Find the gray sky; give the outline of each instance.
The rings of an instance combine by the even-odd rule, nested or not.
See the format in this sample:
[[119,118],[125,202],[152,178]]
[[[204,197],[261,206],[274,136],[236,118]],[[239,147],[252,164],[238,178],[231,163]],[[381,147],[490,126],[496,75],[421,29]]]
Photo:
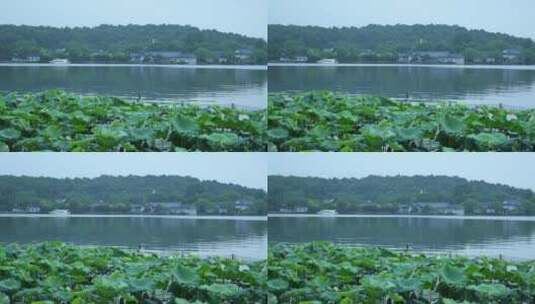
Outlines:
[[458,176],[473,180],[482,180],[493,183],[501,183],[525,189],[535,190],[535,153],[278,153],[270,155],[268,170],[270,175],[282,175],[332,177],[355,177],[359,178],[371,175],[437,175]]
[[267,17],[268,13],[267,0],[135,0],[95,0],[87,1],[65,0],[1,0],[0,5],[0,24],[14,24],[64,26],[93,26],[101,24],[162,24],[162,23],[183,25],[187,24],[205,29],[215,29],[226,32],[234,32],[254,37],[267,38]]
[[493,32],[503,32],[522,37],[530,37],[535,39],[535,0],[516,0],[512,1],[494,0],[372,0],[269,0],[269,24],[285,24],[331,26],[364,26],[370,24],[429,24],[434,23],[458,25],[473,29],[483,29]]
[[54,152],[50,153],[0,153],[0,175],[15,175],[65,177],[96,177],[102,175],[170,175],[191,176],[206,180],[215,180],[226,183],[234,183],[253,188],[267,189],[267,163],[265,153],[61,153]]

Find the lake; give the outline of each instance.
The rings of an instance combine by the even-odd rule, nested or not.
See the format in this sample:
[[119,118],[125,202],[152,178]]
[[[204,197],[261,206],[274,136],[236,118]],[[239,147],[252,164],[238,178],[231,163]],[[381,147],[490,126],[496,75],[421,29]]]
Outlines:
[[15,242],[24,243],[58,240],[86,246],[102,245],[136,249],[141,245],[143,249],[156,251],[190,253],[202,256],[235,256],[242,259],[252,260],[265,259],[267,247],[267,226],[266,217],[183,217],[161,216],[71,216],[67,217],[49,216],[24,216],[0,215],[0,243],[7,243]]
[[502,104],[510,107],[527,108],[535,107],[535,66],[451,66],[429,65],[382,65],[362,64],[340,65],[306,65],[270,64],[268,74],[269,92],[324,90],[332,90],[351,94],[378,95],[406,99],[407,95],[413,100],[441,100],[464,101],[473,104]]
[[84,64],[56,65],[44,64],[1,64],[0,69],[0,90],[7,91],[36,92],[54,88],[62,89],[81,94],[94,94],[118,96],[133,100],[137,100],[140,95],[144,101],[172,102],[177,101],[192,101],[204,104],[215,103],[225,105],[233,104],[242,108],[261,109],[266,108],[267,88],[267,74],[265,66],[191,66],[169,65],[138,65]]
[[395,249],[405,249],[408,245],[410,250],[431,253],[452,253],[470,256],[502,256],[509,259],[522,260],[535,260],[535,218],[491,217],[475,217],[467,218],[446,216],[442,217],[356,216],[326,217],[302,216],[279,217],[270,215],[268,223],[269,244],[286,243],[294,244],[319,240],[325,240],[349,246],[380,246]]

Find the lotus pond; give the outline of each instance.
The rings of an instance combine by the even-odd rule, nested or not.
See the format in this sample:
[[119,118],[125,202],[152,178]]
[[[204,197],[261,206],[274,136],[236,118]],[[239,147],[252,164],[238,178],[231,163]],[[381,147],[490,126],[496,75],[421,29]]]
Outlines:
[[427,103],[420,103],[397,101],[385,97],[348,95],[326,91],[301,93],[275,93],[269,95],[268,108],[268,147],[270,151],[340,151],[345,152],[360,151],[364,152],[403,151],[417,152],[442,151],[535,151],[535,109],[525,110],[513,110],[492,106],[484,106],[472,107],[464,104],[447,102]]
[[178,304],[197,303],[265,303],[265,287],[267,272],[265,262],[246,262],[230,259],[217,258],[203,259],[191,256],[175,256],[163,257],[106,247],[84,248],[57,242],[51,242],[23,246],[12,244],[0,246],[0,303],[33,303],[37,304],[68,303],[174,303]]
[[114,97],[98,96],[82,96],[58,90],[51,90],[42,93],[32,94],[0,93],[0,151],[100,151],[104,152],[127,151],[265,151],[266,112],[262,110],[247,110],[230,107],[212,106],[203,107],[190,104],[148,104],[131,102]]
[[339,303],[343,304],[358,303],[383,303],[387,304],[400,303],[435,303],[439,304],[472,303],[535,303],[535,262],[512,262],[500,259],[480,258],[471,259],[457,256],[429,256],[395,252],[379,248],[355,248],[338,246],[322,242],[315,242],[302,245],[275,245],[270,250],[268,258],[268,277],[269,303]]

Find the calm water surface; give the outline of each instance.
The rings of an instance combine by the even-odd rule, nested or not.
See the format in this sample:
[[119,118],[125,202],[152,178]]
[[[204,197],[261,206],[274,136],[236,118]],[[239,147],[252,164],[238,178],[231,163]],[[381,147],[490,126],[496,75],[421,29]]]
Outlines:
[[464,66],[380,65],[271,65],[270,64],[268,74],[270,92],[324,90],[332,90],[351,94],[380,95],[397,98],[405,99],[408,95],[410,99],[421,100],[446,100],[463,101],[473,104],[502,104],[510,107],[529,108],[535,107],[535,66]]
[[6,243],[17,242],[26,243],[56,240],[82,245],[97,245],[114,246],[126,248],[137,248],[140,244],[144,249],[171,252],[176,251],[197,254],[203,256],[229,256],[234,255],[240,258],[253,260],[266,258],[267,242],[267,222],[265,217],[169,217],[119,216],[72,216],[68,217],[40,216],[22,216],[0,215],[0,243]]
[[227,105],[233,104],[245,108],[260,109],[266,107],[267,85],[267,76],[266,67],[262,66],[190,66],[168,65],[112,65],[84,64],[58,65],[36,64],[1,64],[0,69],[0,90],[7,91],[14,91],[37,92],[53,88],[58,88],[82,94],[95,94],[119,96],[135,100],[141,95],[143,101],[192,101],[202,103],[215,103]]
[[268,223],[269,244],[284,243],[294,244],[319,240],[325,240],[350,246],[381,246],[394,249],[405,249],[407,245],[413,250],[434,253],[453,253],[471,256],[503,256],[510,259],[525,260],[535,260],[535,218],[492,218],[426,217],[367,216],[349,217],[284,217],[270,216]]

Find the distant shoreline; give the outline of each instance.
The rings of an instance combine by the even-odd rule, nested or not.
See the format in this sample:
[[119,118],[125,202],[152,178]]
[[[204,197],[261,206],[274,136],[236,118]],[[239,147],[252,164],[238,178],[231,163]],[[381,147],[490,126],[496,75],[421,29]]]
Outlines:
[[470,69],[507,69],[530,70],[535,70],[535,65],[475,65],[468,64],[464,65],[446,64],[417,64],[395,63],[342,63],[330,64],[308,63],[287,63],[269,62],[266,66],[281,67],[426,67],[447,68]]
[[189,65],[167,64],[141,64],[119,63],[77,63],[61,64],[39,63],[20,63],[0,62],[0,66],[11,66],[15,67],[19,66],[30,67],[161,67],[191,69],[239,69],[262,70],[267,70],[267,65],[208,65]]
[[230,220],[253,221],[267,221],[267,216],[236,216],[200,215],[196,216],[176,215],[153,215],[131,214],[75,214],[63,215],[41,214],[32,214],[10,213],[0,213],[0,218],[12,217],[17,218],[151,218],[174,219],[192,219],[215,220]]
[[414,215],[392,214],[345,214],[329,215],[307,214],[286,214],[268,213],[268,217],[291,218],[417,218],[440,219],[486,220],[493,220],[504,221],[508,220],[521,221],[535,221],[535,216],[515,215],[494,216],[476,215],[457,216],[453,215]]

